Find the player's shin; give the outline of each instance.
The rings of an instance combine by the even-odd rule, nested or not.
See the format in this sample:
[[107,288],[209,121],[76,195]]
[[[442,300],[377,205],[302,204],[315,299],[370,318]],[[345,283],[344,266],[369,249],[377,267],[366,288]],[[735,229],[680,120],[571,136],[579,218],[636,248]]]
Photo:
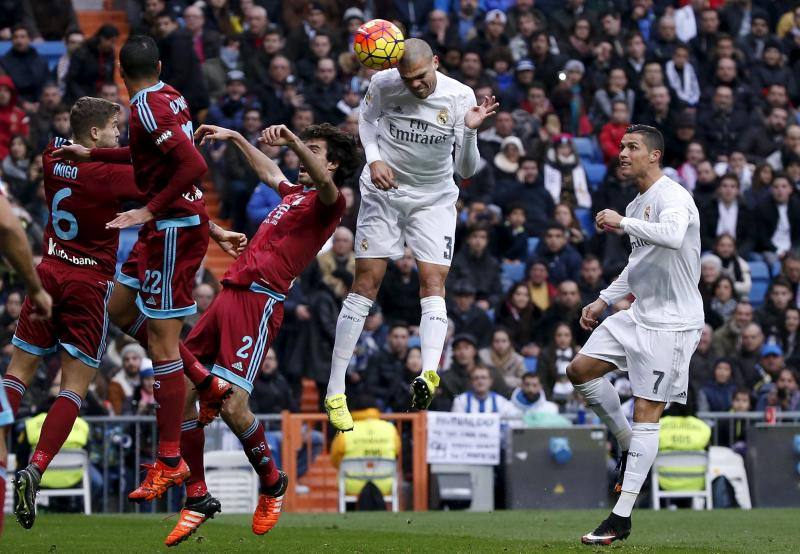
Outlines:
[[9,373],[8,373],[2,382],[13,415],[16,416],[23,397],[27,388],[26,384],[17,377]]
[[632,434],[631,427],[626,418],[621,407],[619,395],[609,380],[603,377],[599,377],[584,383],[578,383],[574,385],[576,390],[583,396],[587,404],[607,427],[616,438],[623,452],[628,452]]
[[69,435],[78,416],[82,401],[81,395],[71,390],[65,389],[60,392],[51,406],[45,419],[37,446],[29,462],[38,470],[39,474],[43,473],[63,445]]
[[254,418],[252,423],[242,432],[237,435],[251,464],[259,476],[260,488],[262,493],[271,488],[276,484],[280,476],[280,474],[274,462],[271,451],[268,445],[265,434],[264,428],[261,422]]
[[180,441],[182,414],[184,410],[185,388],[182,360],[162,360],[154,362],[155,381],[154,386],[154,394],[158,407],[156,411],[156,416],[158,432],[158,451],[157,456],[166,464],[171,467],[177,466],[180,459]]
[[339,394],[345,394],[345,381],[346,371],[358,340],[363,329],[366,318],[373,303],[370,299],[351,292],[345,299],[337,321],[335,340],[331,365],[331,371],[326,396],[330,397]]
[[430,296],[420,299],[421,311],[421,318],[419,330],[421,345],[422,368],[424,373],[430,371],[437,373],[448,329],[448,323],[445,299],[440,296]]
[[620,517],[630,517],[637,497],[655,459],[658,451],[660,423],[634,423],[632,427],[632,435],[628,455],[628,459],[620,496],[612,512]]
[[187,499],[204,497],[208,493],[205,482],[203,452],[204,452],[205,437],[203,428],[199,426],[196,417],[194,419],[186,420],[182,423],[180,448],[182,456],[189,466],[191,473],[190,477],[185,481]]

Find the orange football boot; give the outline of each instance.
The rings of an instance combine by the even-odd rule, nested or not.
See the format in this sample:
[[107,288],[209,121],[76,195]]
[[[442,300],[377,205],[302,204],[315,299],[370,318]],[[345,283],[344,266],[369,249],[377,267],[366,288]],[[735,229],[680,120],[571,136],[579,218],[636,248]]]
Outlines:
[[181,458],[180,462],[177,466],[173,468],[167,465],[157,458],[155,464],[143,464],[143,467],[148,469],[147,474],[141,484],[133,491],[128,496],[129,501],[136,502],[150,501],[156,498],[160,498],[171,486],[180,485],[190,476],[190,470],[188,464]]

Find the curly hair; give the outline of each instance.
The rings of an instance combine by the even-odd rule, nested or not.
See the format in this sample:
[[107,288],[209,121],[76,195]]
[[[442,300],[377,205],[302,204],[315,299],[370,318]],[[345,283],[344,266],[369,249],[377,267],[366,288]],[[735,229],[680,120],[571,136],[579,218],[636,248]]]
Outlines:
[[355,141],[351,134],[329,123],[324,123],[309,126],[298,136],[303,143],[313,139],[318,139],[326,141],[327,156],[328,162],[338,162],[339,166],[333,177],[335,183],[339,186],[346,179],[354,173],[358,167],[359,163]]

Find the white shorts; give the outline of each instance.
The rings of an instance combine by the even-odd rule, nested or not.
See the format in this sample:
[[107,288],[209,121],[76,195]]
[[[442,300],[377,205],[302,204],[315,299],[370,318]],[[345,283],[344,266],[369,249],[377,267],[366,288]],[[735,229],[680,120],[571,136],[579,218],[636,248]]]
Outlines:
[[634,396],[654,401],[686,403],[689,379],[689,363],[700,339],[701,330],[669,331],[654,330],[636,324],[627,310],[623,310],[609,317],[595,329],[579,354],[612,363],[620,369],[627,372]]
[[360,183],[361,199],[354,245],[356,258],[382,258],[397,259],[403,257],[405,245],[409,247],[418,261],[450,266],[455,246],[456,214],[455,205],[459,192],[454,184],[440,191],[430,192],[418,187],[402,186],[398,189],[380,191],[372,184],[367,166],[362,174]]

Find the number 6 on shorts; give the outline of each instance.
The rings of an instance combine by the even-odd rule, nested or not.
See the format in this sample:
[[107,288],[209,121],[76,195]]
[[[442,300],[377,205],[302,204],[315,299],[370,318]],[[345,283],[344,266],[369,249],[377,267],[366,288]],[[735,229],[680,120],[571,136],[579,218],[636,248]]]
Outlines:
[[657,378],[653,388],[653,392],[654,394],[658,394],[658,388],[660,385],[664,377],[665,373],[662,371],[655,371],[654,369],[653,374],[658,377]]

